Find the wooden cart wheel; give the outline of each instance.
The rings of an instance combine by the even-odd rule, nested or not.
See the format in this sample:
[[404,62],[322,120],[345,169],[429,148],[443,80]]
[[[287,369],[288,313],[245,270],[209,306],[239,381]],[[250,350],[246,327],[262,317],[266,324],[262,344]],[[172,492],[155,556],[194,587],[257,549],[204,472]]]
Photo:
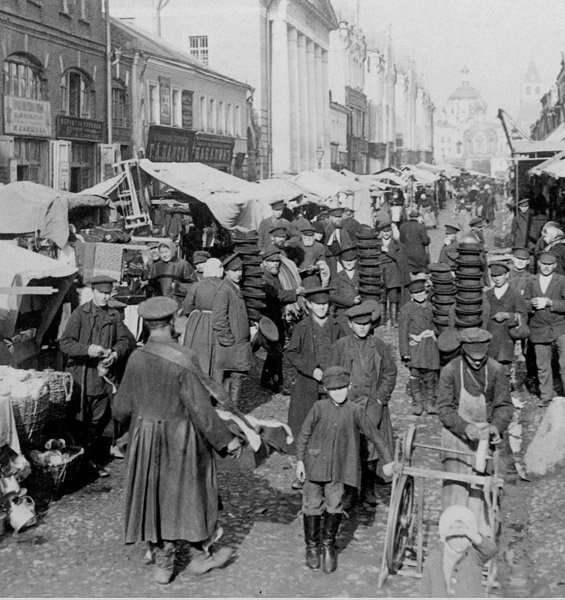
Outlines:
[[390,507],[385,540],[385,555],[389,573],[394,574],[401,568],[405,557],[406,550],[410,537],[412,521],[414,516],[414,480],[412,476],[402,475],[399,479],[392,493],[391,503]]
[[411,460],[415,442],[416,427],[414,424],[410,424],[405,434],[403,444],[403,457],[409,464]]

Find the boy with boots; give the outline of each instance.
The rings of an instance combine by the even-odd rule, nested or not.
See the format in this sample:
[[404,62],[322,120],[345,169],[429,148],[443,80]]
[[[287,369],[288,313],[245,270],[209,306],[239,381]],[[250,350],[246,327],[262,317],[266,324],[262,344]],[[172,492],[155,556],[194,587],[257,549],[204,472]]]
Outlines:
[[432,308],[423,280],[414,280],[409,287],[411,300],[402,307],[399,318],[399,349],[402,361],[410,369],[409,386],[412,399],[412,413],[417,416],[421,415],[424,408],[429,415],[438,414],[435,406],[439,366],[439,352],[434,329]]
[[[362,405],[348,400],[350,385],[350,374],[344,367],[332,366],[325,370],[323,380],[329,398],[315,403],[304,422],[297,440],[297,478],[304,482],[302,506],[306,547],[306,565],[312,569],[318,569],[321,562],[324,573],[331,573],[337,569],[337,557],[334,545],[342,515],[342,502],[345,484],[359,488],[361,477],[360,453],[361,433],[370,438],[384,463],[383,471],[387,476],[391,476],[393,467],[392,456],[375,424],[368,417]],[[322,561],[320,561],[319,544],[320,530],[322,530]]]

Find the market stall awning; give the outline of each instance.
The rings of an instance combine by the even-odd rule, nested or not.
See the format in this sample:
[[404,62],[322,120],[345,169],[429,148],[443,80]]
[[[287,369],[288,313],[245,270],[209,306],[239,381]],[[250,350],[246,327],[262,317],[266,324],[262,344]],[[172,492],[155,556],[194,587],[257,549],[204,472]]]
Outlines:
[[418,168],[413,165],[409,165],[403,168],[403,179],[408,180],[412,178],[418,183],[424,185],[432,184],[439,179],[439,176],[432,173],[428,171]]
[[188,195],[207,205],[213,215],[222,226],[228,229],[238,228],[251,230],[257,228],[262,217],[262,207],[265,195],[259,186],[200,163],[155,163],[147,159],[141,159],[138,166],[153,178],[176,190]]
[[99,183],[92,187],[85,190],[83,190],[82,194],[88,194],[94,196],[100,196],[107,197],[111,195],[119,186],[126,176],[125,171],[111,178]]
[[546,174],[556,179],[565,177],[565,151],[563,151],[535,166],[527,172],[531,175],[537,175]]
[[292,178],[292,182],[306,192],[315,196],[323,203],[333,200],[335,205],[337,205],[337,194],[342,193],[353,193],[352,187],[358,187],[357,182],[333,172],[342,179],[336,182],[332,176],[327,174],[324,175],[324,170],[318,170],[316,171],[303,171]]
[[258,181],[254,184],[260,187],[262,192],[267,200],[278,198],[287,201],[295,199],[305,194],[304,190],[298,186],[289,179],[279,178],[273,178]]
[[428,163],[424,161],[421,161],[415,165],[418,169],[429,171],[435,174],[440,174],[441,170],[438,166]]
[[380,181],[402,187],[406,186],[406,182],[401,176],[394,172],[389,170],[385,170],[371,175],[361,176],[363,181],[368,180],[369,176],[373,180]]
[[[2,267],[0,271],[0,288],[27,286],[31,281],[33,286],[42,285],[51,285],[58,290],[55,294],[43,297],[41,301],[35,298],[34,303],[42,302],[37,324],[36,341],[40,343],[43,335],[51,323],[68,290],[78,269],[39,254],[19,247],[15,244],[10,242],[0,241],[0,253],[2,257]],[[23,308],[30,306],[29,297],[24,295],[0,294],[0,333],[8,338],[13,335],[19,311]]]

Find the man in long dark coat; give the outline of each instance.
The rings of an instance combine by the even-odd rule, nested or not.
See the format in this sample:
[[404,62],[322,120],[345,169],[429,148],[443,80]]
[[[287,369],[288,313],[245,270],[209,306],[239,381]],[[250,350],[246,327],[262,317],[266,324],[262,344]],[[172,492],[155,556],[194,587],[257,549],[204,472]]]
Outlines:
[[340,251],[339,258],[342,268],[332,280],[331,283],[333,289],[330,294],[330,300],[339,321],[345,325],[347,324],[347,320],[344,315],[345,311],[352,306],[361,302],[359,291],[359,276],[357,268],[357,254],[355,248],[347,248]]
[[135,346],[135,340],[123,322],[117,309],[107,308],[115,280],[106,276],[97,276],[91,279],[93,299],[77,308],[71,315],[60,340],[60,350],[69,357],[67,370],[73,377],[73,395],[72,408],[84,429],[84,437],[81,441],[85,447],[90,462],[101,477],[110,475],[102,465],[107,457],[101,443],[103,434],[111,419],[110,401],[112,392],[112,387],[119,377],[119,369]]
[[511,240],[512,246],[519,247],[525,247],[533,253],[537,242],[541,235],[542,229],[548,217],[544,214],[535,214],[533,209],[530,206],[530,202],[528,198],[521,198],[518,202],[518,210],[513,219],[511,226]]
[[239,253],[235,253],[223,261],[222,265],[225,271],[224,281],[219,288],[212,307],[212,329],[216,337],[214,373],[217,380],[222,382],[233,403],[237,408],[241,393],[243,382],[251,367],[251,354],[250,329],[246,306],[239,285],[241,281],[243,272],[243,264]]
[[139,311],[151,333],[146,346],[135,351],[130,358],[115,403],[116,417],[123,422],[131,421],[129,437],[124,488],[124,507],[125,543],[148,542],[155,558],[155,582],[168,584],[174,575],[177,544],[180,539],[191,543],[192,562],[187,569],[194,573],[202,573],[226,563],[233,553],[230,548],[222,548],[211,554],[209,548],[218,536],[218,485],[213,451],[235,455],[239,453],[240,443],[216,413],[210,400],[210,381],[200,369],[196,355],[188,348],[178,345],[172,337],[171,319],[178,308],[175,301],[169,298],[155,297],[140,304]]
[[428,247],[431,241],[427,232],[425,225],[419,222],[420,215],[418,210],[414,209],[410,212],[408,221],[399,226],[400,242],[404,244],[407,249],[409,269],[411,273],[419,273],[428,271],[428,266],[430,261],[429,256]]
[[[374,324],[380,317],[379,305],[368,300],[345,311],[352,333],[336,341],[331,349],[330,366],[343,366],[351,375],[351,386],[349,398],[352,402],[363,400],[367,416],[376,424],[391,452],[394,447],[394,439],[388,404],[396,384],[397,368],[392,349],[378,337],[370,334]],[[375,482],[378,454],[369,442],[364,448],[361,496],[363,500],[371,504],[376,504]]]
[[384,292],[381,302],[381,325],[387,325],[387,304],[389,309],[390,321],[390,326],[397,326],[398,306],[403,304],[405,286],[410,283],[410,272],[408,250],[403,243],[394,239],[390,222],[379,223],[379,232],[381,240],[381,256],[380,260]]

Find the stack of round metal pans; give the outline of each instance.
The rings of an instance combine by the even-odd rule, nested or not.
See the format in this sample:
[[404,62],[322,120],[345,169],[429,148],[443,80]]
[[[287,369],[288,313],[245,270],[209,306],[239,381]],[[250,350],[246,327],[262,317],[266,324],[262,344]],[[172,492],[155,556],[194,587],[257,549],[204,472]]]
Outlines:
[[265,284],[262,274],[261,264],[262,260],[259,255],[258,240],[258,234],[254,231],[244,233],[236,233],[232,238],[234,246],[234,251],[239,252],[242,258],[243,264],[243,276],[241,287],[249,318],[252,321],[259,321],[264,315],[264,311],[266,307],[265,299],[266,295],[264,290]]
[[438,330],[442,331],[450,325],[450,318],[451,312],[456,301],[456,289],[455,280],[449,265],[441,263],[434,263],[429,266],[432,288],[432,299],[431,297],[434,323]]
[[455,310],[455,325],[460,328],[479,327],[482,323],[483,285],[484,263],[482,259],[482,248],[479,243],[461,242],[458,246],[459,255],[456,261],[456,284],[457,290]]
[[380,301],[383,293],[383,289],[382,274],[380,265],[381,259],[381,242],[378,236],[378,232],[374,228],[364,225],[357,230],[357,254],[358,258],[357,265],[359,276],[359,292],[362,299],[372,299]]

